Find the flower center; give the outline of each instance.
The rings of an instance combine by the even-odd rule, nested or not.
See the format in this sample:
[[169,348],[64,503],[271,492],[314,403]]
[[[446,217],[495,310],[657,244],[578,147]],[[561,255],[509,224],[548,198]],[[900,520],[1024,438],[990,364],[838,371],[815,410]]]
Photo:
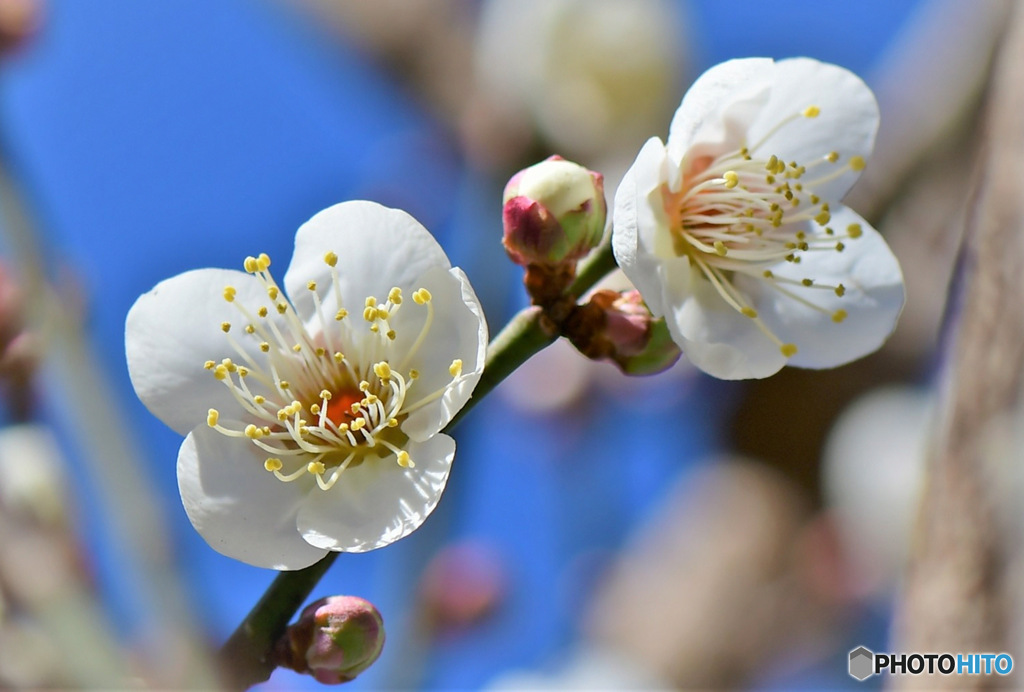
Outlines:
[[788,359],[797,353],[797,345],[784,342],[763,323],[747,296],[734,284],[735,275],[746,275],[766,282],[774,289],[815,310],[829,315],[836,324],[845,320],[846,310],[829,310],[816,303],[808,290],[830,290],[841,298],[847,289],[841,284],[824,283],[810,276],[798,279],[780,276],[768,268],[784,261],[798,266],[806,252],[843,252],[846,241],[860,237],[864,231],[859,224],[851,224],[843,231],[832,228],[830,207],[813,190],[849,171],[861,171],[866,163],[861,156],[851,156],[840,166],[841,153],[833,150],[806,164],[795,161],[786,162],[773,154],[766,158],[758,152],[767,140],[785,126],[802,118],[815,118],[821,113],[818,107],[812,106],[779,122],[757,144],[724,153],[713,159],[706,157],[689,162],[680,191],[662,190],[664,208],[669,218],[674,253],[688,257],[732,309],[753,320]]
[[[392,288],[383,304],[371,295],[365,299],[361,322],[354,324],[343,304],[336,266],[337,255],[330,251],[323,257],[332,275],[330,290],[339,308],[331,320],[327,318],[317,284],[308,282],[317,317],[310,325],[304,324],[269,272],[270,259],[266,254],[245,259],[244,268],[260,282],[271,305],[243,306],[233,286],[224,287],[223,298],[235,306],[244,320],[241,339],[254,340],[262,357],[254,357],[234,335],[232,323],[221,323],[222,331],[244,365],[227,358],[218,363],[208,360],[204,367],[226,385],[250,421],[240,429],[223,426],[217,409],[209,409],[207,425],[227,436],[245,438],[267,454],[263,467],[285,483],[311,474],[323,491],[333,487],[345,470],[369,460],[394,456],[401,467],[412,468],[416,465],[403,447],[409,439],[400,426],[411,413],[439,398],[462,378],[462,360],[454,360],[449,368],[450,382],[441,389],[411,398],[419,372],[408,367],[427,336],[433,322],[432,295],[423,287],[412,293],[413,304],[426,312],[422,327],[412,346],[396,354],[396,333],[390,322],[404,304],[401,288]],[[279,316],[271,320],[271,309]]]

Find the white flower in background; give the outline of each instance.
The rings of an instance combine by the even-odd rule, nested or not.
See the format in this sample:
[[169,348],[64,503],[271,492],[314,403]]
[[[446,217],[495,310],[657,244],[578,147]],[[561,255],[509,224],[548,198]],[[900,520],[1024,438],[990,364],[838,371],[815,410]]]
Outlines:
[[679,4],[660,0],[549,0],[487,0],[481,4],[475,60],[479,87],[507,116],[531,120],[555,150],[588,156],[633,150],[672,107],[670,97],[686,53]]
[[903,278],[897,261],[879,234],[858,215],[838,202],[858,177],[871,150],[879,120],[876,101],[865,83],[845,69],[804,58],[774,62],[768,59],[733,60],[714,67],[699,78],[685,96],[672,121],[667,144],[655,137],[646,143],[616,192],[613,226],[614,251],[620,266],[641,292],[654,315],[666,317],[673,337],[691,362],[709,374],[725,379],[766,378],[787,364],[809,368],[831,368],[875,351],[891,333],[904,303]]
[[219,552],[253,565],[293,570],[312,564],[330,550],[360,552],[386,545],[416,530],[435,507],[446,484],[454,452],[454,440],[439,432],[469,399],[482,371],[488,334],[480,305],[462,270],[453,267],[433,236],[407,213],[356,200],[322,210],[299,229],[283,289],[274,281],[267,254],[245,258],[245,272],[219,269],[194,270],[166,280],[138,299],[126,318],[126,352],[131,379],[139,397],[156,416],[186,437],[178,454],[178,482],[185,510],[196,529]]

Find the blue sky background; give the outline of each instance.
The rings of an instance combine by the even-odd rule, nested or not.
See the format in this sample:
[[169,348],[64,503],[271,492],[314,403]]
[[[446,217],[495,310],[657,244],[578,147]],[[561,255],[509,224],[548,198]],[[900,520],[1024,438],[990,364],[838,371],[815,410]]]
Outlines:
[[[87,323],[105,370],[129,414],[128,426],[145,447],[147,471],[158,489],[179,563],[211,637],[222,639],[234,628],[274,575],[219,556],[194,533],[178,502],[174,467],[180,438],[152,417],[134,397],[123,361],[123,318],[136,297],[165,277],[200,266],[236,267],[246,255],[265,251],[286,265],[295,228],[318,210],[344,199],[365,198],[407,209],[432,230],[484,299],[493,333],[522,300],[517,273],[499,251],[501,180],[489,180],[466,168],[454,141],[378,65],[280,4],[242,0],[142,2],[52,0],[43,31],[31,49],[0,69],[0,130],[41,226],[52,268],[71,267],[82,284]],[[679,473],[716,446],[716,413],[728,407],[734,388],[702,379],[688,398],[655,390],[652,400],[670,402],[638,414],[633,402],[598,397],[576,417],[551,421],[512,411],[496,397],[483,403],[459,431],[459,451],[449,490],[436,516],[408,540],[374,554],[342,556],[315,593],[356,593],[377,603],[388,622],[389,644],[380,663],[354,686],[367,689],[389,684],[417,659],[402,634],[418,572],[440,545],[454,538],[479,538],[497,547],[514,580],[508,601],[482,629],[439,643],[426,662],[422,682],[430,688],[476,688],[505,668],[550,665],[572,642],[585,588],[580,565],[607,558]],[[851,2],[734,0],[727,3],[705,0],[688,4],[680,34],[692,41],[694,73],[730,57],[807,55],[840,64],[869,77],[878,57],[920,2],[881,0]],[[140,614],[119,596],[119,577],[97,509],[83,492],[81,530],[96,558],[100,584],[124,632]],[[313,687],[313,682],[281,671],[266,688]],[[595,434],[626,424],[634,435]],[[89,488],[83,467],[76,466],[72,474]]]

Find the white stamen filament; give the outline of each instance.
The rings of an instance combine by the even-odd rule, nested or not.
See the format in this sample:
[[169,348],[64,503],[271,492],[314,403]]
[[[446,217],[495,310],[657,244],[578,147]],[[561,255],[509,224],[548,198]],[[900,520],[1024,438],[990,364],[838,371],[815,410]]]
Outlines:
[[[428,336],[433,323],[434,309],[430,292],[423,288],[414,292],[411,300],[426,311],[418,336],[405,353],[395,353],[395,332],[390,322],[405,304],[400,288],[392,288],[383,303],[369,296],[365,302],[366,332],[358,332],[343,305],[335,253],[329,252],[323,257],[330,270],[331,286],[326,289],[337,304],[337,312],[329,320],[316,282],[307,283],[315,310],[313,325],[321,331],[311,333],[269,271],[270,259],[266,254],[245,259],[245,269],[256,277],[271,306],[261,306],[254,312],[240,302],[235,287],[224,287],[223,296],[245,319],[241,340],[234,337],[231,323],[220,324],[233,351],[245,365],[237,365],[229,359],[207,362],[204,367],[225,384],[249,421],[240,431],[220,424],[218,411],[211,409],[207,424],[218,432],[232,438],[245,438],[268,455],[263,467],[282,482],[292,482],[311,474],[322,491],[330,490],[351,466],[391,456],[403,469],[415,466],[402,447],[409,441],[400,425],[410,413],[441,397],[462,378],[462,360],[453,361],[448,383],[409,406],[408,391],[420,373],[407,368]],[[282,458],[299,466],[285,472]],[[255,392],[247,380],[251,376],[260,385]]]
[[[751,302],[732,281],[736,273],[766,282],[772,289],[839,322],[846,318],[846,310],[830,310],[817,303],[807,290],[829,289],[842,298],[846,288],[810,277],[800,280],[780,276],[766,269],[782,262],[798,265],[804,252],[841,251],[845,248],[844,240],[857,238],[863,233],[860,224],[849,225],[846,235],[838,234],[828,224],[832,219],[829,205],[812,192],[842,175],[863,169],[864,159],[855,155],[840,165],[841,153],[830,151],[805,165],[792,161],[787,163],[773,155],[766,158],[758,151],[783,128],[802,119],[819,117],[821,111],[816,105],[778,121],[755,145],[721,154],[703,169],[684,171],[683,186],[677,193],[663,187],[665,208],[670,217],[676,254],[687,257],[730,307],[749,319],[789,357],[797,352],[796,344],[784,343],[759,317]],[[815,177],[806,174],[822,166],[831,167]]]

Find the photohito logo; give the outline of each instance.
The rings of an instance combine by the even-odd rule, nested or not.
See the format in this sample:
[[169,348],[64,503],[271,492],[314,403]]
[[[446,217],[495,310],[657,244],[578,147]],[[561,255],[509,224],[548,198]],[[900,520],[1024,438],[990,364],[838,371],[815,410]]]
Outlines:
[[893,675],[918,675],[922,674],[961,675],[977,675],[990,674],[1007,675],[1013,670],[1013,659],[1009,654],[1003,653],[940,654],[932,653],[913,653],[907,654],[875,653],[862,645],[849,652],[849,674],[860,682],[873,675],[886,671]]

